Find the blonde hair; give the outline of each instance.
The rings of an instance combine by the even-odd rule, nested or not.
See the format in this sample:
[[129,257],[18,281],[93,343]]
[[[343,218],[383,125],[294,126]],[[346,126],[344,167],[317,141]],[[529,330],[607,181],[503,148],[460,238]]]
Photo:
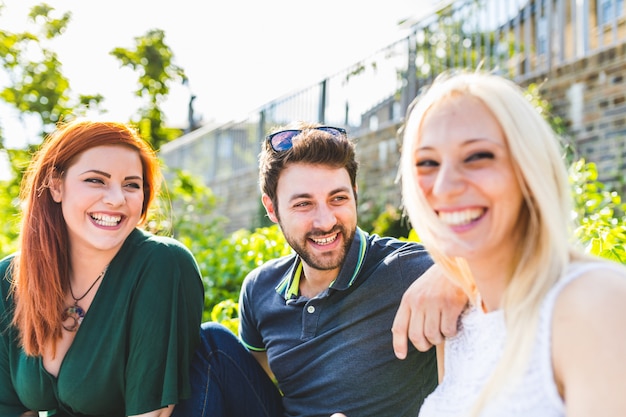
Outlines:
[[414,155],[424,117],[431,107],[451,97],[462,95],[478,99],[489,109],[502,128],[514,166],[515,173],[523,194],[523,204],[520,222],[522,230],[517,254],[509,276],[502,302],[507,330],[507,338],[502,358],[474,407],[473,414],[476,415],[507,381],[518,376],[525,369],[533,344],[540,306],[545,296],[562,274],[574,253],[569,243],[571,210],[570,195],[567,170],[562,158],[559,140],[549,125],[525,96],[524,91],[514,83],[497,75],[478,72],[457,72],[440,75],[428,90],[416,99],[409,110],[403,131],[403,140],[400,170],[403,202],[411,223],[436,262],[441,265],[448,276],[462,287],[471,299],[475,301],[474,281],[464,259],[447,257],[438,247],[437,236],[452,234],[440,222],[428,204],[417,183]]

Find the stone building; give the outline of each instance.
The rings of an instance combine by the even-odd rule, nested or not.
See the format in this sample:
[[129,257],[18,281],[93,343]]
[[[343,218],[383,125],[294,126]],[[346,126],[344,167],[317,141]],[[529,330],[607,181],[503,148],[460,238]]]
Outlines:
[[395,182],[399,157],[398,131],[409,103],[438,73],[451,68],[484,68],[506,75],[523,86],[538,84],[543,98],[551,102],[553,114],[563,119],[569,137],[579,155],[598,164],[600,180],[623,190],[626,152],[626,17],[623,0],[458,0],[444,1],[406,22],[407,36],[309,88],[278,98],[251,112],[247,118],[222,125],[206,125],[164,146],[159,153],[167,166],[188,170],[201,178],[221,200],[219,211],[230,219],[228,230],[257,227],[262,221],[257,176],[257,156],[265,135],[272,127],[296,120],[316,121],[345,128],[356,142],[359,161],[360,216],[373,216],[387,205],[397,208],[401,205],[399,187]]

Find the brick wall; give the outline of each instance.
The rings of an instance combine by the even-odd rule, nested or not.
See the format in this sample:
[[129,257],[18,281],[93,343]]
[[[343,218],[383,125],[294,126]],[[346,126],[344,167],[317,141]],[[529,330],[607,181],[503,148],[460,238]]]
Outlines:
[[364,135],[356,137],[356,152],[359,163],[358,181],[359,191],[359,213],[369,217],[374,215],[387,205],[400,208],[401,199],[400,186],[395,181],[398,173],[400,153],[399,152],[400,144],[397,133],[400,124],[390,122],[387,126],[374,132],[369,131]]
[[563,118],[579,156],[597,164],[600,180],[624,191],[626,164],[626,44],[608,49],[589,57],[558,68],[546,81],[542,89],[542,94],[553,106],[553,112]]
[[258,182],[258,172],[256,169],[251,171],[245,171],[241,172],[235,176],[222,180],[214,180],[211,186],[213,193],[217,196],[219,200],[216,211],[220,214],[228,218],[228,223],[224,225],[227,232],[231,232],[241,229],[248,229],[252,227],[260,226],[261,200]]
[[[530,80],[526,83],[542,83],[541,95],[553,105],[553,113],[563,119],[572,141],[579,156],[597,164],[599,173],[599,180],[621,191],[624,196],[626,180],[626,43],[561,67],[545,78]],[[399,141],[397,133],[401,123],[388,122],[374,132],[364,129],[363,134],[354,136],[357,144],[357,157],[360,163],[358,178],[360,216],[374,214],[387,204],[399,208],[401,204],[400,186],[395,182],[399,164]],[[223,200],[218,210],[231,219],[227,227],[229,231],[259,225],[260,197],[256,170],[227,179],[222,183],[212,185],[213,191]]]

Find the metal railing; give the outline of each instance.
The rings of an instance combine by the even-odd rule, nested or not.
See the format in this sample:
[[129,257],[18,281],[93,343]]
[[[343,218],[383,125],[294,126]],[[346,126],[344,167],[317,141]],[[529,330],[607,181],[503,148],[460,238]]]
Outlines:
[[203,178],[209,187],[215,181],[222,181],[236,174],[257,169],[257,156],[264,136],[270,128],[296,120],[314,121],[346,127],[354,138],[402,121],[407,107],[422,86],[430,83],[437,74],[449,68],[483,68],[503,73],[520,83],[554,74],[555,69],[621,43],[626,39],[626,25],[623,0],[460,0],[440,2],[430,10],[406,23],[409,35],[378,51],[336,74],[302,90],[278,98],[251,112],[248,118],[217,126],[205,126],[163,146],[160,153],[168,166],[186,169]]

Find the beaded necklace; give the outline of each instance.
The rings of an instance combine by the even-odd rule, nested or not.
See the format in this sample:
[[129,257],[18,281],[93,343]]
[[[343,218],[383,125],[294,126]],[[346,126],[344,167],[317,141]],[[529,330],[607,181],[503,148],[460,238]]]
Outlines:
[[73,293],[70,281],[69,287],[71,296],[74,300],[74,304],[66,308],[63,312],[61,317],[61,321],[64,322],[69,319],[72,319],[71,325],[67,326],[63,323],[62,325],[65,330],[72,332],[76,332],[83,320],[85,315],[85,310],[77,304],[79,301],[86,297],[86,296],[94,287],[97,282],[102,279],[108,268],[108,264],[84,294],[80,297],[76,298]]

